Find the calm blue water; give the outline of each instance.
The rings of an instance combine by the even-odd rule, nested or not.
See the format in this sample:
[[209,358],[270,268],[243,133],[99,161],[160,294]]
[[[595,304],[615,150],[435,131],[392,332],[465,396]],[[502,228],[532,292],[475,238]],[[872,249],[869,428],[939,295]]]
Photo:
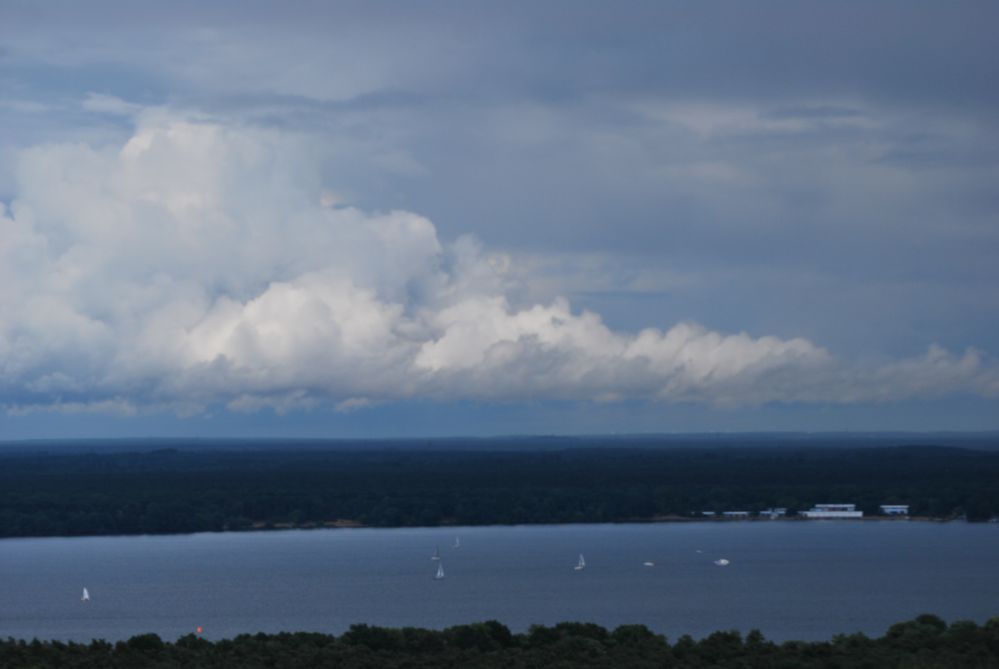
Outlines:
[[[427,529],[360,529],[98,538],[0,540],[0,637],[115,640],[150,631],[172,639],[203,626],[207,638],[230,637],[239,633],[307,630],[340,633],[353,623],[435,628],[493,618],[518,631],[536,623],[582,620],[609,626],[639,622],[675,638],[684,632],[699,637],[719,629],[759,629],[773,639],[815,639],[857,630],[880,636],[889,625],[925,612],[980,621],[999,614],[999,526],[957,523],[885,522],[757,522],[638,525],[593,525]],[[436,563],[429,558],[439,544],[447,577],[435,582]],[[572,570],[580,551],[586,555],[587,569]],[[86,605],[79,601],[84,585],[93,599]],[[731,560],[729,567],[714,566],[717,557]],[[456,535],[461,537],[461,548],[450,548]]]

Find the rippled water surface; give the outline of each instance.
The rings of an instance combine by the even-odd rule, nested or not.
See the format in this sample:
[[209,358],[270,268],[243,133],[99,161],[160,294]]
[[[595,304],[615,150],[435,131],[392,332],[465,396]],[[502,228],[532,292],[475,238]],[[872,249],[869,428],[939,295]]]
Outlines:
[[[771,639],[825,639],[835,633],[860,631],[879,636],[890,624],[930,611],[949,620],[964,618],[980,621],[999,614],[999,524],[819,521],[400,529],[357,529],[161,536],[0,540],[0,638],[117,639],[151,631],[171,639],[202,626],[208,639],[259,631],[304,630],[340,633],[353,623],[435,628],[493,618],[521,631],[533,623],[583,620],[610,626],[639,622],[675,638],[685,632],[699,637],[718,629],[760,629]],[[430,558],[439,545],[446,578],[434,580],[437,563]],[[574,569],[579,553],[586,555],[586,569]],[[84,585],[92,596],[89,604],[79,601]],[[713,564],[720,557],[731,561],[726,567]]]

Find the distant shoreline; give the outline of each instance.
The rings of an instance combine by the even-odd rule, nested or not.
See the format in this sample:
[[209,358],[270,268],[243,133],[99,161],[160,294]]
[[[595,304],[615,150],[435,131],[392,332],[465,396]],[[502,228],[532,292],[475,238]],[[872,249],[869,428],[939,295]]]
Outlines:
[[[907,505],[911,520],[938,522],[963,518],[984,522],[999,516],[999,452],[927,446],[845,449],[841,447],[770,448],[747,446],[737,448],[642,449],[638,448],[577,448],[529,451],[217,451],[191,452],[166,449],[141,453],[0,456],[0,537],[169,535],[202,532],[361,527],[383,528],[618,523],[721,522],[779,520],[803,522],[796,512],[829,503],[835,508],[812,515],[838,514],[840,505],[865,512],[865,520],[902,520],[882,513],[883,504]],[[793,515],[772,517],[770,512],[783,511]]]
[[944,523],[949,522],[964,522],[989,523],[994,521],[969,521],[963,518],[950,518],[922,516],[865,516],[861,518],[838,518],[812,519],[795,516],[773,518],[757,517],[741,518],[677,516],[669,515],[644,518],[631,518],[614,521],[545,522],[529,523],[442,524],[430,525],[395,525],[391,526],[367,525],[353,520],[343,519],[321,523],[304,523],[300,524],[282,523],[265,524],[257,523],[248,528],[239,530],[224,530],[224,532],[299,530],[304,529],[413,529],[536,526],[599,525],[657,524],[676,523],[714,523],[801,522],[837,521],[852,522],[878,521],[901,522],[907,521]]
[[775,518],[711,518],[668,516],[605,522],[596,521],[519,523],[408,525],[383,526],[379,525],[367,525],[354,521],[344,519],[322,523],[309,523],[295,524],[287,523],[255,524],[245,528],[216,530],[202,530],[191,532],[36,535],[24,535],[0,537],[0,541],[27,539],[63,539],[191,536],[201,534],[223,535],[227,534],[274,533],[289,531],[338,530],[363,529],[367,530],[446,529],[456,530],[482,528],[579,526],[584,525],[628,525],[705,523],[710,524],[735,524],[785,522],[794,523],[817,523],[910,522],[943,524],[957,522],[979,525],[996,524],[994,520],[972,521],[962,518],[867,516],[860,518],[848,518],[810,519],[797,517]]

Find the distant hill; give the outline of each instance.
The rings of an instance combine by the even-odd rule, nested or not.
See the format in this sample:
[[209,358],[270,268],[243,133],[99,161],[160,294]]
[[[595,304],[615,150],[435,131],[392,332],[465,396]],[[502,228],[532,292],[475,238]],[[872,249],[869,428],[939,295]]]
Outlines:
[[325,451],[354,450],[421,449],[466,451],[473,450],[497,451],[514,450],[559,450],[570,448],[638,447],[647,448],[797,446],[812,446],[856,448],[923,444],[981,450],[999,450],[999,432],[781,432],[626,434],[569,436],[551,435],[519,435],[484,437],[424,437],[377,439],[284,438],[236,437],[229,438],[139,437],[104,439],[48,439],[0,441],[0,455],[27,451],[60,453],[109,452],[142,452],[161,449],[222,451],[227,450],[316,450]]

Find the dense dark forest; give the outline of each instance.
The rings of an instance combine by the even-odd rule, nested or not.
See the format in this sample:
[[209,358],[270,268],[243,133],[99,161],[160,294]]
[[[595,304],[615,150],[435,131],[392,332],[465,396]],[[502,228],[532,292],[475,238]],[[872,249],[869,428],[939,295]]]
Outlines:
[[14,668],[103,668],[178,667],[303,668],[322,667],[386,669],[431,667],[560,668],[579,667],[654,668],[833,668],[907,669],[973,667],[984,669],[999,666],[999,617],[980,626],[967,620],[949,624],[930,614],[895,625],[881,638],[871,639],[862,634],[836,636],[829,642],[769,642],[756,630],[743,637],[737,632],[717,632],[697,641],[686,635],[671,643],[640,625],[621,626],[612,631],[587,623],[563,623],[551,627],[535,626],[521,635],[494,621],[458,626],[439,631],[410,628],[393,629],[356,625],[339,637],[315,633],[297,633],[242,635],[230,640],[212,642],[190,635],[168,644],[152,633],[113,644],[99,640],[88,644],[10,640],[0,643],[0,666]]
[[790,513],[823,502],[853,502],[871,516],[882,503],[910,503],[912,516],[985,520],[999,514],[999,451],[923,446],[850,448],[824,445],[739,446],[607,447],[485,450],[471,449],[388,448],[373,443],[368,449],[312,450],[160,449],[137,452],[43,452],[28,449],[0,454],[0,536],[29,536],[168,533],[356,523],[371,526],[428,526],[452,524],[607,522],[691,516],[705,510],[758,510],[774,506],[787,507]]

